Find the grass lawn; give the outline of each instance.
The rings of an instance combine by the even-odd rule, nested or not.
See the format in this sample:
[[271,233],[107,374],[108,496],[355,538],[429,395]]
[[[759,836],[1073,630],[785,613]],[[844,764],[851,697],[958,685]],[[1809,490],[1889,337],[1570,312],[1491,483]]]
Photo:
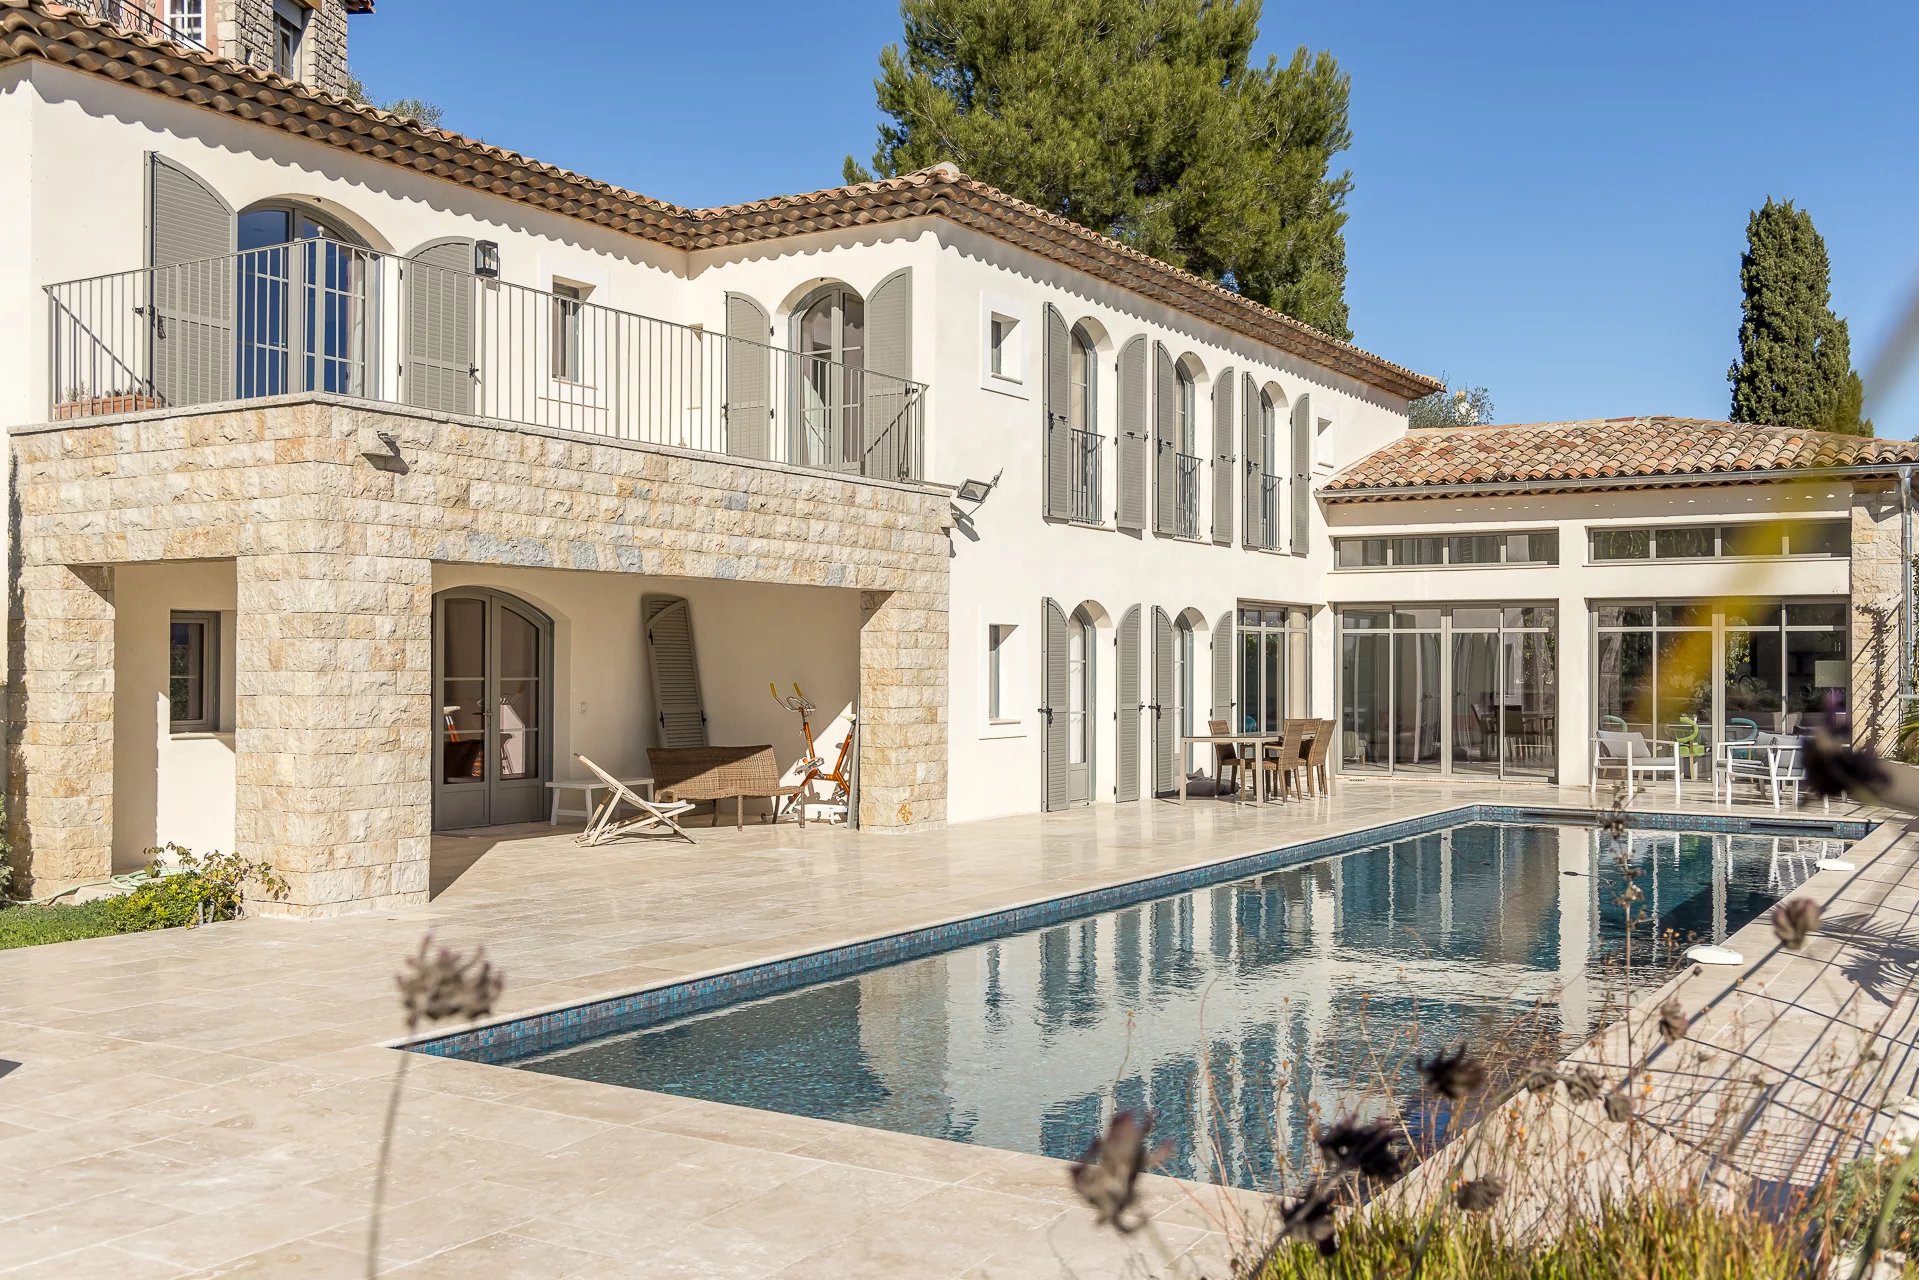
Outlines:
[[0,949],[5,949],[116,934],[128,931],[128,924],[123,913],[111,901],[102,900],[77,905],[29,906],[0,907]]

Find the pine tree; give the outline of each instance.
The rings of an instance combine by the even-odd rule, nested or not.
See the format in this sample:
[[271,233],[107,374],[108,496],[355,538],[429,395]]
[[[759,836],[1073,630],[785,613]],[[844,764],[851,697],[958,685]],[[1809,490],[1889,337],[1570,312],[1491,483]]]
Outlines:
[[1299,49],[1288,63],[1249,64],[1261,5],[1255,0],[903,0],[904,40],[883,50],[876,90],[883,115],[872,172],[847,157],[847,181],[900,174],[945,161],[1011,194],[1210,279],[1343,339],[1350,336],[1345,286],[1344,201],[1352,186],[1350,171],[1330,172],[1331,160],[1350,145],[1348,77],[1329,54]]
[[1742,319],[1739,336],[1740,356],[1730,370],[1733,421],[1821,429],[1871,436],[1872,424],[1861,416],[1864,388],[1851,366],[1848,326],[1830,308],[1830,264],[1826,246],[1807,212],[1770,198],[1749,216],[1747,250],[1741,259]]

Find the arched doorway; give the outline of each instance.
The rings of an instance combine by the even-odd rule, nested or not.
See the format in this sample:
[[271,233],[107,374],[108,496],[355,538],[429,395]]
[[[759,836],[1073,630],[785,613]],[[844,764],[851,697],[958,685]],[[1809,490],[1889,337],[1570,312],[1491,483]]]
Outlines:
[[547,811],[546,781],[551,777],[552,622],[543,612],[515,596],[480,588],[456,588],[436,595],[434,613],[434,674],[436,737],[433,826],[441,830],[534,821]]
[[1093,793],[1096,716],[1095,621],[1084,606],[1080,606],[1068,619],[1067,690],[1068,746],[1068,801],[1072,804],[1089,804]]
[[795,392],[799,400],[793,422],[792,458],[800,464],[838,470],[861,470],[864,459],[863,403],[866,344],[864,299],[847,285],[831,283],[809,294],[794,311],[794,344],[800,355],[800,373]]
[[371,274],[377,260],[342,223],[293,201],[268,201],[241,210],[237,220],[239,258],[237,316],[239,396],[247,398],[313,390],[352,396],[368,396],[373,365],[368,324]]

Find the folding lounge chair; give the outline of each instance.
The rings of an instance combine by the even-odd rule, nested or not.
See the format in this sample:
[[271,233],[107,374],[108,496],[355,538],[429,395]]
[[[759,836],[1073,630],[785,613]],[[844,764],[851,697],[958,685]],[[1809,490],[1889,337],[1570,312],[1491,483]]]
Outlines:
[[[575,840],[586,846],[596,846],[622,836],[636,834],[661,826],[692,843],[694,838],[674,820],[692,810],[694,804],[684,801],[659,803],[642,799],[628,787],[585,756],[576,753],[575,758],[608,788],[608,798],[595,810],[585,830]],[[637,811],[634,816],[616,820],[615,815],[622,803]]]

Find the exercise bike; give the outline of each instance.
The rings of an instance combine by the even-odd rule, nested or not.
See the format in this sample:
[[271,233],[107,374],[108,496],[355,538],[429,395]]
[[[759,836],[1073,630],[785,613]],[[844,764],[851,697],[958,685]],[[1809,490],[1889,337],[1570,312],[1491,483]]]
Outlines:
[[832,788],[824,805],[838,809],[837,815],[828,814],[827,821],[846,822],[850,809],[850,779],[847,768],[854,734],[851,721],[845,738],[839,745],[836,758],[830,771],[824,768],[825,760],[816,746],[809,715],[818,706],[806,698],[797,681],[793,685],[793,695],[781,696],[775,683],[769,681],[769,689],[776,703],[800,716],[806,747],[805,755],[799,763],[804,771],[797,783],[799,791],[787,804],[807,804],[808,793],[814,781],[830,784]]

